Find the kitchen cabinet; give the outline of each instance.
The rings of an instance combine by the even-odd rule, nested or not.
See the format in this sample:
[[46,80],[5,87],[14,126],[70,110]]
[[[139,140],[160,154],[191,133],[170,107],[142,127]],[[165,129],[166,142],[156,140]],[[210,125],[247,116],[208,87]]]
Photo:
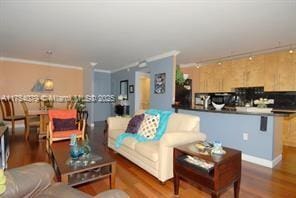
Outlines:
[[284,118],[284,120],[283,137],[283,144],[287,146],[291,146],[296,147],[296,117],[295,115],[291,115]]
[[263,79],[264,73],[264,56],[262,55],[258,55],[260,56],[253,57],[252,61],[248,59],[246,62],[246,66],[244,71],[245,73],[245,87],[253,87],[264,86],[264,77]]
[[273,53],[271,54],[265,55],[264,66],[265,64],[265,80],[264,85],[265,91],[295,91],[296,89],[296,78],[295,74],[296,70],[295,53],[291,54],[286,51],[282,51],[282,52]]
[[243,58],[241,59],[235,59],[231,61],[231,65],[230,68],[232,71],[232,76],[228,76],[232,79],[230,79],[230,83],[231,83],[233,88],[238,87],[244,87],[245,85],[245,78],[246,80],[245,70],[248,58]]
[[203,66],[199,68],[194,67],[186,68],[182,68],[183,73],[188,73],[193,82],[193,93],[205,93],[228,92],[233,92],[236,87],[255,87],[264,86],[264,91],[296,91],[296,53],[289,54],[287,50],[284,51],[255,56],[251,61],[248,57],[237,59],[224,61],[221,65],[214,63]]
[[211,72],[212,68],[211,67],[207,65],[208,66],[203,66],[199,68],[200,73],[199,74],[199,93],[209,93],[209,82],[211,78]]

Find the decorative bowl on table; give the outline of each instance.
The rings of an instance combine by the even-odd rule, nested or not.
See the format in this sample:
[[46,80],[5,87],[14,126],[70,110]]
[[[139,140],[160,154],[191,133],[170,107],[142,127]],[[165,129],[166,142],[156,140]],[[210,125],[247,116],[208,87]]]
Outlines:
[[222,110],[222,108],[226,105],[224,104],[217,104],[213,102],[212,103],[212,104],[216,110]]

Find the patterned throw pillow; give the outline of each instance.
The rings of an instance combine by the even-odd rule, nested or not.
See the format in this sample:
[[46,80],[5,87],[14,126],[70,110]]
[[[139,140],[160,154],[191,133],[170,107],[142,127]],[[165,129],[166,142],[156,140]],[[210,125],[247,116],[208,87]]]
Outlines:
[[157,131],[158,125],[159,127],[160,116],[159,114],[155,115],[145,114],[144,120],[143,121],[139,129],[139,134],[147,138],[148,139],[152,139],[154,138]]
[[141,125],[142,121],[143,121],[145,116],[144,114],[139,114],[141,115],[136,115],[129,121],[126,131],[126,133],[130,133],[134,134],[137,133]]

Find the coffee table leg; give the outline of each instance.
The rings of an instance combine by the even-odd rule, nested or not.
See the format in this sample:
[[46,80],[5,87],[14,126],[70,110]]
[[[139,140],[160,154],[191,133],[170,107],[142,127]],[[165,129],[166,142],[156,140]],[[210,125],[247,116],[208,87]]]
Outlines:
[[68,175],[61,175],[61,182],[66,183],[64,184],[68,184]]
[[116,163],[112,163],[111,168],[111,175],[109,176],[110,186],[111,189],[115,188],[115,177],[116,167]]
[[240,179],[241,181],[240,177],[238,180],[234,182],[234,196],[235,198],[239,198],[240,183]]
[[179,176],[178,177],[175,173],[174,180],[174,193],[175,195],[179,195],[179,185],[180,181]]

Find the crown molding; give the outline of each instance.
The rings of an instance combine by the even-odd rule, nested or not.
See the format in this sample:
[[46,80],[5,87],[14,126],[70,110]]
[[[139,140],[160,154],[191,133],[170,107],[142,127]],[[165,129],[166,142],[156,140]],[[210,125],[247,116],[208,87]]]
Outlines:
[[109,70],[98,69],[94,69],[94,72],[107,73],[111,73],[111,71]]
[[160,59],[166,58],[172,56],[177,56],[180,52],[181,51],[174,50],[169,52],[168,52],[154,56],[144,59],[148,62],[152,62]]
[[116,69],[112,70],[111,73],[113,73],[123,70],[138,66],[139,62],[136,62],[132,63],[123,67]]
[[56,67],[62,68],[71,69],[83,70],[83,68],[79,66],[68,65],[52,63],[40,61],[30,60],[25,59],[21,59],[9,57],[0,57],[0,61],[4,61],[17,62],[29,64],[33,64],[45,66]]
[[[180,52],[181,51],[174,50],[172,51],[171,51],[161,54],[155,56],[149,57],[143,60],[146,61],[147,63],[150,62],[151,62],[161,59],[173,56],[177,56]],[[135,62],[125,66],[111,71],[111,73],[114,73],[122,70],[127,69],[134,67],[139,66],[139,64],[142,62],[140,61],[136,62]]]
[[189,63],[187,64],[181,64],[179,65],[181,69],[182,68],[192,67],[196,67],[199,65],[196,63]]

